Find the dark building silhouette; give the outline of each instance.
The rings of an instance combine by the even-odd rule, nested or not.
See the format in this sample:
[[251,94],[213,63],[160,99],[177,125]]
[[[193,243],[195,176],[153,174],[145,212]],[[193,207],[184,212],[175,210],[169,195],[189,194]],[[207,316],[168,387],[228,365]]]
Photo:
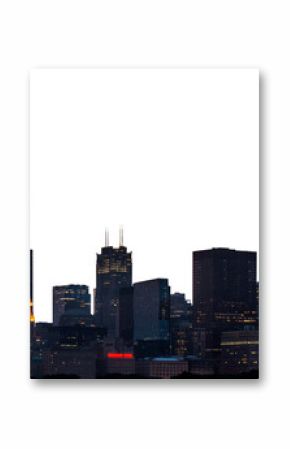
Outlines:
[[173,378],[183,373],[188,371],[188,361],[183,358],[175,357],[151,357],[153,358],[140,359],[136,361],[136,373],[140,375],[145,378],[168,379]]
[[242,330],[245,326],[255,328],[257,324],[256,266],[256,252],[240,251],[223,248],[212,248],[214,249],[193,252],[193,282],[194,314],[195,348],[197,353],[220,353],[221,332],[229,330]]
[[108,238],[106,232],[106,246],[101,249],[101,254],[97,254],[96,275],[96,287],[95,310],[96,321],[99,326],[107,328],[108,336],[117,337],[119,333],[118,324],[119,290],[123,287],[130,287],[132,284],[132,255],[123,244],[123,234],[121,229],[120,234],[120,244],[118,249],[108,245]]
[[133,344],[133,335],[134,327],[133,329],[134,318],[133,301],[134,291],[134,287],[122,287],[119,292],[119,314],[118,312],[119,320],[119,337],[129,346]]
[[93,315],[89,314],[85,315],[79,314],[72,314],[74,315],[67,314],[63,314],[60,318],[59,322],[59,326],[65,327],[74,326],[87,327],[85,328],[92,327],[97,327],[96,325],[95,318]]
[[42,372],[41,377],[44,378],[75,378],[92,379],[96,378],[96,363],[97,357],[95,348],[85,347],[79,348],[74,348],[70,350],[66,348],[63,349],[59,348],[51,350],[43,350]]
[[219,370],[220,374],[236,374],[254,371],[258,371],[259,355],[259,338],[257,330],[245,330],[241,331],[223,332],[221,336],[221,361]]
[[58,326],[60,324],[60,320],[63,315],[74,316],[86,316],[90,315],[91,303],[91,297],[89,293],[89,288],[85,285],[79,285],[69,284],[71,285],[55,286],[53,288],[53,322],[54,326]]
[[151,280],[140,282],[134,284],[134,341],[143,340],[169,341],[170,302],[170,289],[167,279],[155,279]]
[[113,352],[115,353],[107,353],[106,357],[97,360],[97,377],[101,378],[104,377],[134,377],[135,373],[135,361],[134,357],[132,353],[119,353]]
[[171,294],[170,301],[170,319],[173,320],[186,320],[191,316],[192,312],[192,305],[190,301],[186,300],[185,294],[176,292],[177,293]]
[[185,356],[193,354],[193,321],[192,323],[193,314],[192,316],[193,308],[191,302],[187,301],[184,294],[180,293],[175,293],[171,295],[170,306],[170,334],[171,354],[178,356]]
[[[103,344],[105,335],[104,330],[91,325],[90,319],[87,323],[87,315],[84,325],[75,324],[55,326],[51,323],[36,323],[35,329],[31,343],[31,378],[43,378],[49,376],[55,376],[59,377],[63,376],[76,375],[82,378],[88,378],[95,377],[95,368],[96,360],[103,356],[104,345]],[[72,318],[68,315],[62,315],[61,319],[65,317]],[[87,372],[88,367],[94,371]]]

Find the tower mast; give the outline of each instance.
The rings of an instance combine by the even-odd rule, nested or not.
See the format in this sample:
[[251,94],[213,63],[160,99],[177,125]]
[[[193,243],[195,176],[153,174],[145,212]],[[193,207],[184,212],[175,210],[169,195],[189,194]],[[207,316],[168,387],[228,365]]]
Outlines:
[[109,245],[109,232],[108,228],[105,228],[105,247],[108,247]]
[[120,226],[119,231],[119,247],[122,247],[123,245],[123,226]]

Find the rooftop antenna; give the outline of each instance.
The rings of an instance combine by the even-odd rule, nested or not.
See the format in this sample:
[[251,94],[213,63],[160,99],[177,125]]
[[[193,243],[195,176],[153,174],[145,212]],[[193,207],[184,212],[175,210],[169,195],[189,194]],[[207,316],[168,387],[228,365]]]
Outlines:
[[120,226],[119,229],[119,247],[122,247],[123,245],[123,226]]
[[109,232],[108,228],[105,228],[105,247],[108,247],[109,245]]

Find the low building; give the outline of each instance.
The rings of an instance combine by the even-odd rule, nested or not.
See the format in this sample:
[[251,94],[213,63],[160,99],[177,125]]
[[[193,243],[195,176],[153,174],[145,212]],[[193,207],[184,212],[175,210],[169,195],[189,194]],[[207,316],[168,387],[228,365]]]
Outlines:
[[168,379],[173,378],[182,374],[188,372],[188,361],[182,358],[176,357],[156,357],[158,358],[146,359],[142,359],[136,360],[136,374],[146,378],[157,378]]
[[96,377],[100,378],[111,377],[118,377],[135,376],[135,361],[134,357],[132,353],[124,353],[110,352],[112,353],[107,353],[105,357],[98,358],[96,362]]
[[44,351],[43,356],[42,378],[59,378],[63,377],[70,378],[74,378],[91,379],[96,378],[96,360],[97,356],[94,350],[82,348],[84,349],[57,349]]

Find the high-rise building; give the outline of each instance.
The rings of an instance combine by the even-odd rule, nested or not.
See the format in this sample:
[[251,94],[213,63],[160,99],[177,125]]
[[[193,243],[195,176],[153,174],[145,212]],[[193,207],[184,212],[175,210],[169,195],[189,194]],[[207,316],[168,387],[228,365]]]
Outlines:
[[240,251],[224,248],[212,248],[214,249],[193,252],[193,287],[194,309],[194,328],[197,338],[198,352],[203,352],[199,344],[203,341],[203,349],[207,351],[217,351],[220,347],[221,331],[239,330],[248,327],[256,328],[257,324],[256,266],[256,252]]
[[132,252],[127,252],[127,248],[123,244],[123,231],[120,229],[120,238],[119,247],[115,248],[109,245],[107,231],[105,246],[101,249],[101,253],[97,254],[96,273],[96,286],[95,311],[96,321],[98,325],[106,328],[109,337],[117,337],[119,333],[118,324],[119,290],[123,287],[130,287],[132,284]]
[[91,298],[88,286],[84,285],[79,285],[69,284],[71,285],[55,286],[53,288],[53,322],[54,326],[58,326],[60,324],[60,320],[63,315],[78,316],[85,316],[90,315],[91,302]]
[[167,279],[154,279],[136,283],[134,285],[134,340],[169,340],[170,301],[170,287]]

